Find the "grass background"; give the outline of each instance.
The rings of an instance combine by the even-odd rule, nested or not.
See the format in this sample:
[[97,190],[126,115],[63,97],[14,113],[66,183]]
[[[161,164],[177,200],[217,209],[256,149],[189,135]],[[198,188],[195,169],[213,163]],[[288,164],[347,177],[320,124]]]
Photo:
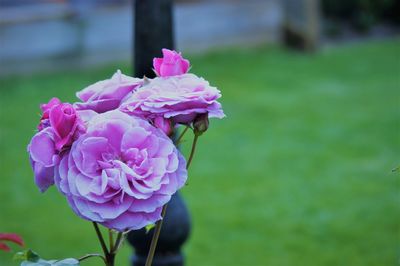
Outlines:
[[[205,77],[223,92],[222,103],[228,118],[221,120],[212,120],[210,130],[202,137],[190,174],[189,185],[182,190],[193,217],[193,232],[185,248],[188,266],[252,265],[397,265],[399,258],[399,174],[391,174],[391,169],[400,164],[399,150],[400,146],[400,39],[351,45],[326,49],[312,55],[299,54],[274,47],[262,47],[254,49],[235,49],[190,56],[194,73]],[[0,232],[18,232],[30,247],[46,258],[78,257],[89,252],[101,252],[91,224],[75,217],[62,196],[53,188],[41,196],[34,184],[26,150],[39,118],[39,104],[56,95],[64,101],[75,101],[74,93],[97,80],[109,78],[117,67],[127,74],[131,72],[128,62],[82,71],[67,71],[29,76],[4,78],[0,80],[0,174]],[[131,247],[125,245],[118,256],[117,265],[127,265]],[[0,252],[0,265],[16,265],[10,253]],[[100,261],[94,259],[82,265],[100,265]]]

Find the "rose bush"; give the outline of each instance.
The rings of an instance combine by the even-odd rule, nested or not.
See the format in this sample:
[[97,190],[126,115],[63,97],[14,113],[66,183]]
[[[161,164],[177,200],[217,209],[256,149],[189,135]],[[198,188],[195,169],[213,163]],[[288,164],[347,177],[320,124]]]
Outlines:
[[[114,265],[115,255],[127,231],[138,229],[157,222],[148,257],[148,262],[152,260],[164,216],[171,196],[186,183],[187,169],[192,161],[198,137],[208,130],[210,117],[221,118],[225,116],[218,99],[222,96],[220,91],[202,78],[187,73],[191,64],[178,53],[167,49],[163,49],[163,58],[154,58],[154,69],[158,76],[154,79],[129,77],[117,71],[110,79],[96,82],[76,94],[81,101],[73,104],[62,103],[57,97],[40,106],[43,113],[38,126],[38,130],[29,143],[28,150],[36,184],[42,193],[55,183],[58,189],[66,198],[73,211],[81,218],[92,221],[103,250],[104,256],[99,254],[89,254],[79,259],[56,260],[60,263],[65,262],[79,264],[79,261],[95,256],[102,258],[106,265]],[[188,130],[192,129],[194,136],[187,163],[171,139],[178,123],[188,125],[175,140],[178,144]],[[107,248],[98,223],[109,228],[109,248]],[[118,237],[113,241],[114,232],[110,229],[118,230]],[[40,258],[39,263],[45,261]]]

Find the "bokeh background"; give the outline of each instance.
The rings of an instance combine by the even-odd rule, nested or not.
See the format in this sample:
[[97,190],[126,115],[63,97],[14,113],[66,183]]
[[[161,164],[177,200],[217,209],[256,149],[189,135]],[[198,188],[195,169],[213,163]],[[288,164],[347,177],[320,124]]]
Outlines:
[[[187,264],[191,266],[217,265],[249,266],[276,265],[398,265],[400,252],[400,214],[399,173],[391,170],[400,165],[400,63],[399,0],[300,1],[260,0],[175,1],[174,20],[176,47],[192,62],[192,72],[207,79],[223,92],[222,103],[228,118],[211,121],[210,130],[201,139],[190,174],[189,184],[181,191],[192,215],[193,231],[184,248]],[[118,68],[128,74],[133,72],[132,63],[133,10],[130,1],[0,0],[0,232],[16,232],[24,238],[27,246],[48,259],[80,256],[101,251],[91,224],[76,217],[55,187],[43,194],[35,187],[26,148],[39,120],[39,105],[56,96],[63,101],[76,102],[75,92],[99,80],[109,78]],[[117,257],[117,265],[128,265],[132,249],[127,243]],[[0,265],[17,265],[10,253],[0,252]],[[82,265],[100,265],[98,260],[94,259]],[[186,155],[189,144],[183,144]]]

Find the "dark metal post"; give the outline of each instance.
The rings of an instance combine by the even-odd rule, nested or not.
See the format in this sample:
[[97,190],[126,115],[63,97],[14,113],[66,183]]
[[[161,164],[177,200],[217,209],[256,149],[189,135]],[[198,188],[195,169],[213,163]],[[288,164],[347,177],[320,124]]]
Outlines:
[[162,48],[174,49],[173,24],[173,14],[172,10],[173,4],[173,0],[134,0],[134,18],[135,22],[134,33],[134,68],[135,76],[140,77],[144,75],[150,78],[156,76],[152,70],[152,59],[155,57],[160,57]]
[[[152,67],[152,61],[154,57],[161,57],[161,48],[174,49],[173,26],[173,0],[134,0],[134,14],[135,19],[134,36],[134,74],[137,78],[145,76],[151,78],[155,76]],[[181,196],[177,192],[169,202],[166,214],[161,231],[153,262],[153,266],[181,266],[185,263],[181,248],[187,239],[190,233],[191,224],[188,210]],[[140,230],[132,231],[128,234],[128,241],[135,248],[135,253],[132,257],[132,266],[144,266],[154,230],[153,229],[148,233],[144,229]]]
[[[178,192],[172,198],[168,205],[167,211],[165,216],[153,261],[153,266],[184,266],[184,257],[181,250],[182,246],[189,236],[191,225],[189,213],[187,208],[182,198]],[[136,254],[132,256],[132,266],[144,266],[145,264],[151,241],[152,235],[155,229],[153,229],[146,234],[145,228],[140,230],[132,231],[128,234],[128,241],[135,249]]]

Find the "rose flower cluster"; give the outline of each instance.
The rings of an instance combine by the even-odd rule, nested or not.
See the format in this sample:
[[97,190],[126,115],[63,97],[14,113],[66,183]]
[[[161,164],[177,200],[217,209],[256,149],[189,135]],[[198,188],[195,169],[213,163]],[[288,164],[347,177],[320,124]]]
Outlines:
[[209,117],[223,118],[224,114],[218,100],[221,96],[220,91],[198,76],[189,73],[190,63],[175,51],[163,49],[163,58],[155,58],[153,64],[157,77],[153,79],[129,77],[118,71],[109,79],[97,82],[78,92],[77,97],[82,101],[71,104],[61,102],[57,97],[40,106],[42,113],[37,132],[31,140],[28,149],[36,183],[42,193],[55,184],[58,189],[66,198],[73,211],[80,217],[118,231],[139,229],[160,219],[162,207],[168,202],[173,194],[185,184],[187,178],[186,161],[170,137],[173,130],[181,124],[192,127],[199,118],[208,120]]

